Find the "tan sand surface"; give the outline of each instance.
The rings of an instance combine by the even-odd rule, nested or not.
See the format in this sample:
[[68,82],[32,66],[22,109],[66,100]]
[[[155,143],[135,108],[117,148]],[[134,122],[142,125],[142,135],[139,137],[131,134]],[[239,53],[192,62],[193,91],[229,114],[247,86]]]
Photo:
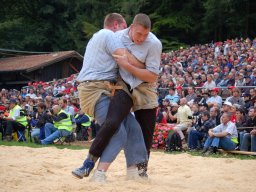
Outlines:
[[188,154],[166,154],[162,152],[152,152],[150,162],[149,173],[150,177],[149,181],[127,181],[125,178],[125,161],[123,153],[120,154],[109,170],[107,176],[108,182],[103,185],[91,182],[86,178],[81,180],[73,178],[70,171],[81,164],[88,149],[80,150],[58,149],[54,147],[35,148],[0,146],[0,192],[7,192],[23,191],[27,192],[48,191],[69,192],[78,191],[89,192],[94,191],[101,192],[129,192],[133,191],[140,192],[195,192],[224,192],[228,191],[233,192],[252,192],[256,191],[256,160],[242,160],[231,158],[213,158],[197,156],[192,156]]

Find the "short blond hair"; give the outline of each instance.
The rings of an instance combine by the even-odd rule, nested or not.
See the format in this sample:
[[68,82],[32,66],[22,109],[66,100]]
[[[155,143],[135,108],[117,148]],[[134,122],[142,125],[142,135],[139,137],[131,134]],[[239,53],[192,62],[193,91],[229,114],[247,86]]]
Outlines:
[[142,26],[146,29],[151,29],[151,21],[148,15],[141,13],[138,14],[134,17],[133,24],[138,24]]
[[111,13],[107,15],[106,16],[104,20],[104,27],[108,26],[108,27],[112,26],[115,21],[117,21],[119,25],[120,24],[121,24],[125,21],[122,15],[117,13]]

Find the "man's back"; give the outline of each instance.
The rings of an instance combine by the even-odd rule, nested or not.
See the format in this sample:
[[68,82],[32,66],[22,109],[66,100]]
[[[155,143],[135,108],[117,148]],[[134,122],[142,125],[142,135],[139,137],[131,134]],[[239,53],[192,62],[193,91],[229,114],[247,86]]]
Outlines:
[[107,29],[103,29],[95,33],[87,45],[86,50],[84,56],[83,67],[77,78],[78,81],[83,82],[81,81],[92,80],[102,80],[115,79],[117,76],[118,68],[112,56],[112,54],[117,48],[121,48],[123,47],[120,40],[116,37],[112,31]]

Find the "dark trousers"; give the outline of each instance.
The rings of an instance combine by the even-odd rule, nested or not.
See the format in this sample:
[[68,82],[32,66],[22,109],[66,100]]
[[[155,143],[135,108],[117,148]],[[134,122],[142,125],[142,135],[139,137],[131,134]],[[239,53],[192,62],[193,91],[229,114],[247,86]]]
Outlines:
[[11,136],[13,132],[22,131],[24,131],[26,127],[23,125],[13,120],[7,120],[7,124],[5,132],[6,137],[7,136]]
[[[110,140],[117,130],[122,122],[128,114],[133,104],[132,100],[126,92],[122,90],[117,90],[115,95],[111,99],[106,119],[102,125],[98,133],[90,148],[89,153],[96,157],[100,157],[108,144]],[[149,153],[152,143],[153,134],[155,125],[156,115],[156,109],[148,109],[144,110],[140,110],[135,112],[135,116],[137,120],[142,128],[145,144],[149,155]]]

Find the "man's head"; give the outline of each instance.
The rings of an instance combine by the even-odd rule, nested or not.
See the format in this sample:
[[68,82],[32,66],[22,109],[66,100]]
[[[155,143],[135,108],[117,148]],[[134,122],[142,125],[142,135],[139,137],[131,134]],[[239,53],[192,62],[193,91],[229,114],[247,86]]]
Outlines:
[[251,118],[254,118],[256,114],[255,113],[255,108],[250,108],[248,112],[248,116]]
[[39,102],[41,103],[38,103],[37,108],[38,108],[38,112],[41,113],[45,111],[46,110],[46,106],[43,102]]
[[202,113],[202,119],[203,121],[207,121],[210,117],[210,113],[207,111],[203,112]]
[[223,106],[223,111],[226,112],[230,112],[232,106],[233,106],[231,102],[227,101],[224,102],[222,108]]
[[66,108],[68,104],[66,99],[63,99],[59,100],[59,106],[63,109],[65,109]]
[[10,109],[13,109],[17,104],[17,103],[16,99],[12,99],[14,98],[10,99],[10,106],[9,104]]
[[146,39],[151,29],[151,22],[149,17],[145,14],[140,13],[135,16],[130,28],[129,35],[131,39],[134,43],[139,45],[143,43]]
[[54,105],[52,108],[54,114],[58,114],[60,112],[61,108],[59,105]]
[[127,28],[127,25],[125,20],[122,15],[121,15],[117,13],[112,13],[108,14],[105,18],[104,23],[104,28],[111,30],[114,32]]
[[231,114],[227,112],[225,112],[222,116],[222,120],[223,124],[227,124],[230,120],[231,116]]
[[174,95],[175,93],[175,88],[174,87],[170,87],[169,89],[169,93],[170,95]]
[[190,95],[194,94],[194,87],[189,87],[188,90],[188,94]]
[[183,106],[187,104],[187,102],[186,98],[181,98],[180,101],[180,105]]
[[213,106],[210,110],[210,117],[212,118],[216,118],[218,114],[218,109],[214,107]]

